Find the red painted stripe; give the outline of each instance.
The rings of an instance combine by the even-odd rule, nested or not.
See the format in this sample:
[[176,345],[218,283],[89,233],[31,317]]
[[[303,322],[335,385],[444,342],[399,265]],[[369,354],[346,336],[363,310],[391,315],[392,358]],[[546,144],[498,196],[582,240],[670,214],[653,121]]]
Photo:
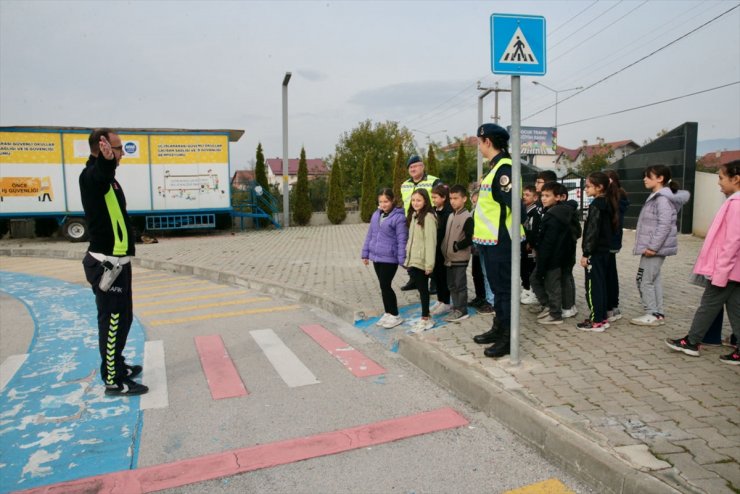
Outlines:
[[247,395],[248,393],[233,362],[229,356],[220,335],[195,336],[195,343],[213,400]]
[[468,424],[467,420],[452,408],[443,408],[437,410],[317,435],[267,444],[133,470],[124,471],[31,489],[22,492],[35,494],[105,492],[145,493],[174,488],[190,484],[333,454],[385,443],[438,431],[460,427]]
[[375,362],[358,351],[320,325],[319,324],[299,326],[299,327],[322,347],[341,362],[345,367],[357,377],[365,377],[383,374],[387,371]]

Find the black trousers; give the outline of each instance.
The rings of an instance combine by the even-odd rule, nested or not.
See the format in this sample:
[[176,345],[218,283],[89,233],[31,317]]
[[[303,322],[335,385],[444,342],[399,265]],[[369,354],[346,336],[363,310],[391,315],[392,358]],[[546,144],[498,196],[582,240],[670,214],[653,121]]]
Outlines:
[[619,283],[616,257],[616,253],[609,253],[608,259],[607,272],[607,310],[612,310],[619,307]]
[[83,265],[87,281],[91,284],[96,300],[99,343],[99,347],[101,358],[101,375],[103,382],[107,385],[117,385],[121,383],[126,374],[123,352],[133,320],[132,285],[132,276],[131,263],[124,264],[120,274],[107,292],[100,290],[99,285],[104,269],[101,263],[88,253],[83,260]]
[[472,254],[471,261],[472,275],[474,286],[475,298],[481,300],[485,300],[486,298],[485,286],[484,277],[481,265],[481,260],[479,254]]
[[586,297],[590,312],[590,320],[594,322],[603,322],[608,317],[606,316],[608,302],[607,287],[608,253],[602,254],[593,254],[589,260],[589,266],[585,269],[586,287]]
[[477,246],[480,252],[481,258],[485,263],[487,279],[494,295],[494,300],[495,318],[499,321],[502,332],[502,336],[508,341],[510,334],[511,312],[511,278],[512,274],[511,267],[512,262],[511,255],[511,243],[494,245],[481,245]]
[[526,251],[526,244],[522,242],[521,251],[520,272],[522,285],[524,289],[528,290],[531,288],[530,281],[531,276],[534,271],[536,267],[536,263],[535,258],[529,256],[529,255]]
[[422,312],[422,317],[429,317],[429,303],[430,297],[428,283],[429,278],[422,269],[412,267],[408,269],[411,279],[415,284],[419,292]]
[[397,316],[398,312],[397,298],[391,284],[398,268],[398,264],[392,263],[382,263],[374,262],[373,265],[379,281],[384,308],[384,312]]
[[447,270],[444,264],[444,258],[439,252],[435,259],[435,266],[431,276],[432,280],[434,280],[437,292],[437,297],[439,301],[446,304],[450,304],[450,292],[447,279]]

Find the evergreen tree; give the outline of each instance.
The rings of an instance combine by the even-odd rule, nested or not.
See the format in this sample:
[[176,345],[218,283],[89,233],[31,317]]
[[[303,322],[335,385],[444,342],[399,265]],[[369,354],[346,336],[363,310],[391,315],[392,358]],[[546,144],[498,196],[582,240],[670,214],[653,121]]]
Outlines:
[[267,176],[265,160],[261,143],[258,143],[256,154],[255,176],[255,180],[258,185],[262,186],[264,190],[269,191],[269,186]]
[[457,155],[457,164],[456,171],[455,184],[462,185],[467,188],[469,181],[469,176],[467,166],[467,161],[465,149],[463,142],[459,142],[458,150]]
[[425,163],[425,167],[427,174],[439,177],[439,165],[434,151],[433,144],[430,143],[429,145],[427,157]]
[[408,171],[405,165],[406,158],[401,142],[399,142],[396,154],[393,175],[393,186],[392,188],[397,204],[402,205],[401,192],[401,185],[408,177]]
[[312,213],[309,191],[307,165],[305,153],[305,149],[302,147],[300,157],[297,178],[294,195],[295,199],[293,206],[293,219],[296,224],[303,226],[307,225],[310,221]]
[[346,212],[344,200],[344,196],[341,184],[341,169],[339,161],[335,156],[330,173],[328,198],[327,205],[327,217],[332,224],[338,224],[343,222],[346,217]]
[[[269,192],[270,189],[267,176],[265,160],[261,143],[259,143],[256,152],[255,179],[257,185],[261,186],[265,191]],[[267,219],[260,218],[255,220],[259,222],[260,227],[263,227],[269,224]]]
[[360,203],[360,215],[363,222],[369,223],[373,213],[377,209],[376,202],[376,197],[375,184],[372,166],[369,157],[365,157],[363,166],[361,202]]

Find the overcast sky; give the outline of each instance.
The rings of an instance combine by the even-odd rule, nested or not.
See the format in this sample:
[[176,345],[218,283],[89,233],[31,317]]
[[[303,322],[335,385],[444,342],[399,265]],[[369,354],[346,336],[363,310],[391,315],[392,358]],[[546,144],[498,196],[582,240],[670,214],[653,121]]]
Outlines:
[[[397,121],[415,131],[418,144],[474,133],[477,126],[477,80],[484,86],[510,87],[510,77],[490,73],[491,13],[543,15],[547,23],[547,75],[540,77],[522,77],[522,126],[552,126],[556,122],[554,108],[555,94],[531,83],[536,80],[556,90],[590,86],[615,72],[621,72],[566,101],[575,91],[559,93],[558,117],[560,144],[572,148],[601,136],[608,141],[631,139],[640,144],[663,129],[671,129],[687,121],[699,122],[699,140],[740,137],[740,84],[646,108],[578,123],[570,123],[740,81],[740,7],[629,68],[624,68],[740,4],[736,1],[605,0],[488,2],[440,1],[291,2],[200,1],[0,1],[0,125],[45,125],[244,129],[246,135],[232,147],[232,169],[245,168],[260,141],[268,158],[282,154],[281,85],[286,70],[294,73],[289,85],[289,152],[295,158],[303,144],[310,158],[330,155],[341,135],[365,119]],[[500,93],[501,124],[511,124],[510,93]],[[494,98],[485,98],[484,121],[492,119]]]

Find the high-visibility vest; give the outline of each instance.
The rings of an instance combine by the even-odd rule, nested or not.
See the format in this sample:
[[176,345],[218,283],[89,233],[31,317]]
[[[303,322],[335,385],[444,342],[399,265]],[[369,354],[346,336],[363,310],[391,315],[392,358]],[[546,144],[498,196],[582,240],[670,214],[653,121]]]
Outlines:
[[[492,183],[496,174],[500,167],[504,165],[511,166],[512,162],[510,158],[502,158],[497,163],[481,182],[479,198],[475,209],[473,242],[477,244],[488,245],[497,245],[499,238],[498,238],[502,205],[493,199],[492,188],[500,185]],[[512,212],[509,207],[503,206],[506,208],[505,217],[505,224],[511,239],[512,219]],[[524,228],[520,225],[520,239],[524,238]]]
[[425,175],[421,181],[415,184],[412,179],[408,179],[401,184],[401,194],[404,206],[405,213],[408,213],[410,205],[411,196],[416,189],[426,189],[431,199],[431,195],[434,183],[439,178],[431,175]]

